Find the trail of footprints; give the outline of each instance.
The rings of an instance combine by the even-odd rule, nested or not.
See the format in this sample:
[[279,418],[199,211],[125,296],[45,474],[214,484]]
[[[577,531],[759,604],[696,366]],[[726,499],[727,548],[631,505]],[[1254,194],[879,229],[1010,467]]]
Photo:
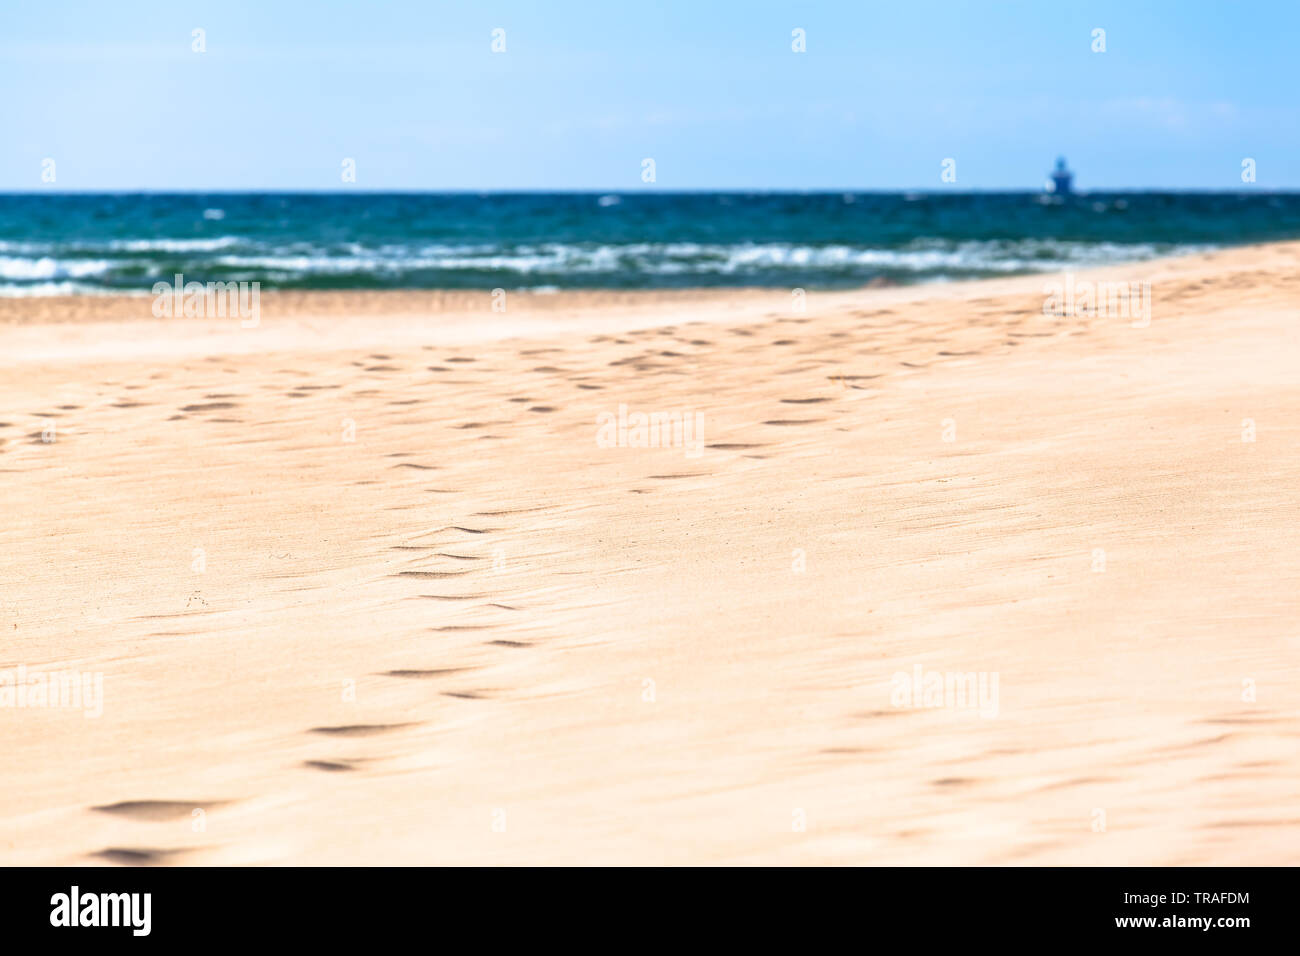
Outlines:
[[[772,315],[769,322],[715,331],[754,341],[738,350],[729,347],[723,361],[738,355],[749,365],[755,356],[777,358],[768,348],[799,349],[816,360],[805,369],[782,369],[782,373],[831,368],[821,379],[843,390],[866,390],[864,383],[884,375],[841,372],[846,347],[838,343],[854,337],[867,341],[875,322],[859,322],[856,334],[840,329],[799,338],[763,336],[783,324],[804,325],[813,318]],[[690,374],[692,361],[698,357],[718,362],[720,347],[716,340],[680,334],[676,325],[632,331],[621,336],[597,335],[589,341],[641,347],[608,362],[610,368],[630,367],[639,376]],[[348,389],[344,383],[302,383],[264,386],[289,399],[304,400],[330,395],[366,397],[383,392],[365,383],[416,372],[388,353],[372,353],[349,364],[365,373],[361,388]],[[428,404],[427,397],[409,395],[409,389],[442,384],[481,384],[499,374],[476,356],[450,354],[424,369],[436,375],[431,381],[404,383],[405,394],[392,397],[387,404],[398,409]],[[166,421],[198,420],[213,425],[250,423],[240,416],[257,396],[209,387],[199,398],[180,402]],[[589,380],[602,375],[598,369],[582,370],[578,356],[568,355],[566,365],[548,364],[533,366],[531,374],[557,378],[578,391],[601,391],[609,384]],[[64,412],[80,412],[87,419],[108,408],[125,410],[161,404],[122,397],[92,408],[67,402],[32,414],[37,419],[57,422]],[[932,350],[929,361],[898,359],[897,368],[921,371],[937,361],[979,357],[982,350],[949,346]],[[1005,329],[1004,349],[1034,338],[1053,338],[1063,333],[1058,327],[1037,331]],[[547,415],[563,411],[562,406],[525,394],[506,398],[509,403],[524,404],[532,414]],[[1042,315],[1035,302],[1009,313],[994,311],[1004,326],[1013,326]],[[826,419],[773,416],[760,421],[768,427],[815,425]],[[448,427],[470,430],[517,424],[513,419],[459,422]],[[896,323],[891,309],[856,310],[850,316]],[[834,400],[822,394],[781,399],[784,405],[821,405]],[[414,461],[396,463],[391,467],[423,472],[439,469],[436,464]],[[563,348],[519,349],[519,356],[565,355]],[[99,385],[131,391],[160,386],[104,382]],[[239,375],[238,368],[225,366],[222,356],[207,359],[224,374]],[[982,325],[969,319],[964,326],[954,322],[941,331],[951,334]],[[945,336],[914,337],[914,343],[944,346]],[[30,444],[49,444],[40,429],[24,434]],[[709,446],[717,450],[740,450],[744,442],[719,442]],[[449,380],[444,374],[459,370],[472,371],[472,379]],[[276,370],[276,374],[301,379],[308,373],[288,368]],[[0,453],[9,442],[2,433],[15,424],[0,421]],[[59,428],[59,441],[74,436],[75,429]],[[968,304],[973,316],[977,306],[993,304],[987,299]],[[178,371],[191,376],[201,369],[186,365]],[[170,373],[159,373],[153,380],[169,381]],[[859,351],[877,355],[871,347]],[[484,440],[501,437],[484,433]],[[275,420],[255,423],[273,426]]]
[[[779,325],[805,325],[813,318],[770,315],[770,322],[735,328],[712,328],[714,338],[692,337],[671,326],[590,337],[590,343],[629,346],[629,352],[600,368],[561,348],[520,349],[519,356],[557,355],[553,362],[532,367],[527,374],[540,377],[537,388],[501,398],[502,406],[518,406],[523,417],[482,415],[472,420],[443,423],[446,429],[476,434],[479,440],[500,439],[490,429],[519,426],[567,411],[554,397],[558,387],[572,387],[575,399],[625,383],[628,370],[642,387],[656,375],[691,375],[697,358],[724,372],[765,360],[773,366],[788,364],[793,353],[802,357],[796,365],[771,370],[816,382],[816,393],[781,398],[772,418],[754,417],[755,428],[795,429],[826,423],[829,418],[797,416],[797,409],[836,411],[839,397],[851,391],[868,392],[887,371],[859,371],[854,355],[868,355],[878,367],[894,356],[898,368],[920,371],[938,362],[979,357],[984,351],[951,345],[944,335],[915,338],[906,349],[912,359],[923,346],[931,349],[928,361],[913,361],[869,345],[874,322],[860,322],[853,333],[841,330],[765,340]],[[386,405],[397,412],[416,406],[432,407],[429,389],[442,385],[481,385],[499,380],[502,374],[476,356],[446,355],[435,364],[404,368],[392,354],[374,353],[350,363],[364,375],[350,390],[344,383],[269,384],[264,389],[300,403],[331,397],[345,408],[347,396],[366,398],[385,394],[374,380],[432,372],[433,379],[404,382]],[[459,536],[462,543],[390,545],[392,551],[418,554],[421,566],[392,573],[402,580],[451,582],[487,572],[485,555],[469,553],[463,543],[494,532],[470,521],[417,536]],[[209,385],[171,388],[191,394],[166,415],[166,421],[242,425],[250,403],[266,404],[257,394],[230,391]],[[134,800],[92,807],[93,812],[143,824],[182,824],[197,809],[214,812],[235,801]],[[376,674],[395,681],[432,683],[444,698],[457,701],[491,700],[491,691],[461,683],[477,668],[430,666],[422,662]],[[56,422],[60,442],[85,430],[103,412],[165,405],[124,395],[92,407],[66,402],[32,414],[38,420]],[[1038,316],[1036,302],[1016,311],[975,312],[976,299],[970,314],[990,316],[988,324],[970,319],[957,332],[980,326],[1002,326],[1001,350],[1062,335],[1061,329],[1027,330],[1013,328]],[[336,744],[380,738],[421,727],[421,721],[313,726],[304,731],[310,738]],[[200,848],[108,846],[90,855],[121,866],[187,862]],[[300,763],[303,770],[333,774],[359,771],[383,758],[353,751],[319,754]],[[450,635],[489,632],[483,644],[509,654],[538,646],[538,642],[489,635],[500,624],[449,623],[432,625],[430,632]],[[436,602],[482,602],[476,609],[524,612],[498,591],[476,590],[464,593],[418,593],[412,597]],[[728,439],[705,444],[712,451],[745,453],[750,459],[766,458],[783,443]],[[171,371],[153,375],[154,384],[100,382],[99,388],[127,391],[167,389]],[[852,316],[897,327],[892,309],[854,310]],[[417,473],[440,471],[435,462],[398,460],[387,467]],[[473,516],[491,519],[546,510],[540,507],[477,512]],[[593,409],[609,401],[582,401],[575,406],[584,419],[595,420]],[[646,478],[662,480],[702,477],[703,472],[651,474]],[[0,454],[7,452],[5,431],[19,426],[0,420]],[[80,412],[78,430],[58,424],[71,412]],[[281,417],[256,423],[267,426],[293,426],[295,419]],[[31,444],[47,444],[40,429],[24,435]],[[737,346],[716,341],[721,334],[752,342]],[[707,392],[717,401],[726,390],[725,379]],[[278,369],[277,374],[300,379],[308,374],[296,369]],[[954,786],[968,782],[954,778],[933,781],[936,786]],[[353,481],[356,486],[382,484],[376,477]],[[201,371],[185,365],[176,371],[181,377]],[[456,494],[454,489],[430,488],[431,493]],[[238,369],[222,366],[220,373],[237,376]],[[414,457],[400,451],[386,457],[400,459]],[[206,362],[219,365],[226,360],[214,356]],[[858,339],[862,347],[850,348],[849,339]],[[469,375],[469,379],[448,377],[453,372]]]
[[[192,820],[197,812],[206,813],[228,805],[231,801],[212,800],[177,801],[173,800],[136,800],[97,806],[90,808],[94,812],[141,823],[166,824],[170,826],[185,825],[184,821]],[[183,862],[189,857],[200,852],[202,848],[187,847],[108,846],[89,855],[118,865],[141,866]]]
[[[400,579],[430,580],[451,579],[483,573],[489,569],[480,566],[457,570],[448,562],[476,564],[489,560],[486,555],[462,553],[467,549],[443,542],[426,545],[402,544],[389,546],[393,551],[417,553],[416,561],[422,564],[430,562],[441,566],[394,571],[391,576]],[[466,687],[458,683],[475,668],[411,666],[385,670],[375,676],[402,681],[432,682],[441,687],[440,696],[454,700],[472,701],[490,699],[490,691],[479,687]],[[330,739],[352,739],[381,737],[422,726],[417,720],[391,723],[370,723],[312,727],[309,734]],[[484,602],[469,610],[492,608],[498,611],[519,612],[519,606],[489,599],[504,597],[500,591],[472,591],[467,593],[431,594],[417,593],[414,598],[444,602]],[[355,771],[374,759],[334,754],[303,761],[304,769],[332,773]],[[473,526],[468,523],[443,527],[421,535],[443,539],[459,537],[464,543],[474,539],[469,536],[490,535],[499,529]],[[499,625],[484,623],[435,623],[428,626],[430,633],[455,635],[490,631]],[[482,642],[487,646],[512,651],[536,646],[534,642],[498,637]],[[518,513],[545,510],[540,508],[479,512],[474,516],[492,518]]]

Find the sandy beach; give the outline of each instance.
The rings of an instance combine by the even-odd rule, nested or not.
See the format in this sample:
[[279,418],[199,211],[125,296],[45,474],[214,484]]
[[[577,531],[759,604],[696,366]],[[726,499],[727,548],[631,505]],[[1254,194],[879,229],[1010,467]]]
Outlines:
[[[788,289],[512,295],[497,313],[487,293],[266,293],[255,329],[230,319],[155,319],[146,296],[0,299],[1,670],[102,675],[100,715],[81,707],[0,706],[7,760],[0,795],[0,864],[643,864],[1262,865],[1300,863],[1300,377],[1300,242],[1106,268],[1104,279],[1150,282],[1152,319],[1144,328],[1118,316],[1043,316],[1045,276],[808,295],[800,313]],[[982,705],[899,695],[899,675],[976,675],[990,691]],[[597,426],[644,412],[700,423],[691,436],[646,448],[619,425],[602,442]]]

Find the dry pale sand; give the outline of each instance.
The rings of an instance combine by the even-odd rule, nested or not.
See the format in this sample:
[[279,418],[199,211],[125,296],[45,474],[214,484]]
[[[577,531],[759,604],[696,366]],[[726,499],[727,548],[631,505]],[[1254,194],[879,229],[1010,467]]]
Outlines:
[[[267,295],[256,330],[225,320],[153,320],[147,299],[22,300],[0,304],[1,667],[103,672],[103,716],[67,709],[0,708],[5,757],[0,799],[0,863],[27,863],[1283,864],[1300,862],[1300,330],[1300,244],[1290,243],[1108,270],[1104,278],[1150,279],[1154,318],[1147,329],[1118,318],[1044,318],[1042,278],[809,296],[807,314],[791,314],[788,292],[514,297],[504,315],[487,312],[487,296]],[[597,447],[596,416],[623,403],[633,411],[700,411],[708,449]],[[998,712],[894,706],[892,676],[922,670],[998,674]]]

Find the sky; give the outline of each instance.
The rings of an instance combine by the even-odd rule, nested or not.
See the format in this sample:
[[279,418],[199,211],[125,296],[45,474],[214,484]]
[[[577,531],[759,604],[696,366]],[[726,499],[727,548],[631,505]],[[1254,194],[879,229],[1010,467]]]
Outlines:
[[[4,0],[0,20],[0,190],[602,190],[1039,189],[1057,155],[1066,155],[1082,189],[1300,189],[1300,4],[1299,0],[1040,2],[645,0],[518,2],[418,0],[112,0]],[[1241,181],[1245,159],[1254,159],[1256,183]],[[355,161],[355,183],[342,179],[345,159]],[[954,160],[955,183],[941,180],[946,159]],[[803,30],[806,52],[793,52],[794,30]],[[641,178],[646,158],[654,160],[655,182]],[[1097,29],[1105,30],[1105,52],[1094,52]],[[497,29],[504,31],[504,52],[491,49]],[[41,179],[53,159],[54,183]]]

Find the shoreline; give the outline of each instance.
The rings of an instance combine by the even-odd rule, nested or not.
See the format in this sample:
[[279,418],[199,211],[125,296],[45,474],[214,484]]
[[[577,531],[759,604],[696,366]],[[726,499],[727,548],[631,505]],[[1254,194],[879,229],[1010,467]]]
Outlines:
[[154,318],[151,309],[153,296],[91,296],[0,298],[0,367],[34,361],[65,361],[109,355],[172,358],[185,356],[437,344],[453,345],[516,339],[549,339],[557,336],[637,331],[672,323],[760,322],[831,314],[838,310],[861,307],[898,308],[995,296],[1044,297],[1047,285],[1068,274],[1081,281],[1178,283],[1213,262],[1234,271],[1249,271],[1254,261],[1269,261],[1300,248],[1300,241],[1265,244],[1060,273],[1033,273],[1000,278],[808,292],[798,313],[790,290],[752,287],[669,290],[568,290],[557,293],[507,293],[505,312],[494,312],[491,291],[425,290],[268,292],[261,296],[261,312],[256,328],[241,328],[238,319]]
[[[986,285],[998,292],[1037,280],[1045,281],[1068,272],[1079,276],[1127,278],[1144,272],[1181,273],[1206,262],[1243,253],[1263,255],[1300,244],[1299,238],[1225,246],[1191,253],[1081,267],[1077,269],[1023,272],[999,276],[907,283],[890,281],[833,289],[806,289],[808,297],[827,298],[882,293],[907,301],[927,297],[923,293],[950,290],[958,296]],[[453,312],[492,313],[492,289],[445,288],[421,289],[370,289],[266,290],[260,294],[275,312],[290,317],[348,312],[411,314]],[[522,301],[527,312],[685,304],[736,297],[751,299],[771,298],[774,305],[790,295],[792,287],[767,285],[737,285],[670,288],[632,288],[602,287],[547,290],[505,289],[510,301]],[[100,319],[152,319],[151,310],[139,306],[155,298],[151,290],[143,289],[131,293],[109,291],[80,294],[0,297],[0,325],[42,322],[56,323]],[[68,319],[48,313],[74,312]]]

